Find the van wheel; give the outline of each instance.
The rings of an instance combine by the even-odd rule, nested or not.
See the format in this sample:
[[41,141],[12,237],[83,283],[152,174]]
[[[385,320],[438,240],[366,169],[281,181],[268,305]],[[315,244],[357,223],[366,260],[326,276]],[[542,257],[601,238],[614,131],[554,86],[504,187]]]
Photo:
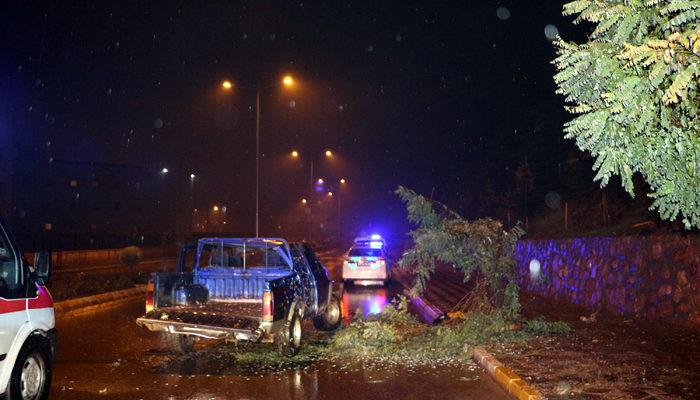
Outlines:
[[277,335],[276,339],[278,350],[282,355],[289,357],[296,355],[298,353],[301,346],[302,326],[301,319],[298,313],[295,312],[290,320],[285,323],[282,328],[280,333]]
[[328,306],[323,314],[314,317],[313,322],[315,328],[319,330],[328,331],[332,331],[338,328],[342,321],[341,303],[338,297],[333,294],[329,302]]
[[6,400],[43,400],[48,398],[51,382],[51,366],[50,347],[39,340],[35,339],[29,339],[20,352],[16,361],[9,380],[5,394]]
[[166,344],[168,348],[172,353],[181,354],[186,354],[192,352],[194,348],[195,339],[188,335],[184,335],[167,333],[163,333],[163,339]]

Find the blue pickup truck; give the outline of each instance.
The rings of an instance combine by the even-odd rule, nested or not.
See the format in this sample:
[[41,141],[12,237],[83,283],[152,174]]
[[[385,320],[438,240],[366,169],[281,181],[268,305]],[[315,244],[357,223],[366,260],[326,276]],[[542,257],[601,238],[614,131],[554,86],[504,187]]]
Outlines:
[[191,352],[197,339],[224,339],[232,341],[250,341],[274,343],[282,354],[291,356],[297,353],[301,345],[302,320],[312,318],[315,328],[330,331],[341,325],[341,303],[325,268],[307,244],[289,243],[279,238],[203,238],[195,245],[182,246],[177,272],[171,273],[153,273],[147,287],[146,314],[137,320],[137,324],[151,331],[160,331],[171,350],[178,353]]

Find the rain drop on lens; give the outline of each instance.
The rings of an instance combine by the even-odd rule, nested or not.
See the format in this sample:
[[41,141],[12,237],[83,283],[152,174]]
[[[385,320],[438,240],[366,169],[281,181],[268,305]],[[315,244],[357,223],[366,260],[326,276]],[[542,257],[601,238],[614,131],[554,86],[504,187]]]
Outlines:
[[551,24],[547,24],[544,29],[544,32],[547,39],[551,41],[551,40],[555,40],[559,34],[558,29],[555,25]]
[[497,16],[500,20],[505,21],[509,19],[511,15],[509,9],[503,6],[501,6],[497,8],[496,13]]

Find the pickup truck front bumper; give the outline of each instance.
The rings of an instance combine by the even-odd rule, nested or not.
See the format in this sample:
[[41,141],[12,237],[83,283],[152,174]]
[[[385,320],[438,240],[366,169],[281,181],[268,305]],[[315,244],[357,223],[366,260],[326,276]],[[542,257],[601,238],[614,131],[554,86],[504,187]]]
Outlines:
[[269,332],[274,332],[274,323],[264,322],[255,330],[230,328],[216,326],[198,325],[174,321],[150,319],[142,317],[137,319],[136,323],[140,326],[144,327],[151,331],[160,331],[169,333],[195,336],[210,339],[232,339],[246,341],[264,341],[273,340]]

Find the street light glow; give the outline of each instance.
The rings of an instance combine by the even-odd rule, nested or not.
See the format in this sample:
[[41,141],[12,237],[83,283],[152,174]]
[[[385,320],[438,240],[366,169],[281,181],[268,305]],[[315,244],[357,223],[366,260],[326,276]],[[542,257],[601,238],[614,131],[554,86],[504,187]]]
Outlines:
[[195,174],[193,173],[190,174],[190,179],[194,180],[193,179],[195,178]]
[[321,185],[324,183],[324,180],[321,178],[318,178],[317,182],[320,186]]
[[331,150],[326,150],[325,152],[325,156],[328,157],[332,157],[333,154],[332,154]]
[[214,207],[213,205],[213,211],[217,212],[218,210],[219,212],[219,208],[216,204]]
[[331,197],[333,196],[333,192],[328,192],[328,196]]
[[165,174],[168,173],[169,169],[168,171],[168,168],[164,168],[166,167],[162,168],[161,173]]
[[343,178],[340,179],[340,184],[345,184],[346,182],[347,181]]
[[295,150],[291,152],[292,157],[297,158],[299,155],[298,151]]
[[228,90],[232,89],[233,85],[231,81],[227,80],[224,80],[222,83],[222,87],[227,90]]
[[301,200],[302,204],[306,204],[307,202],[308,201],[304,198]]
[[282,82],[283,85],[288,88],[292,88],[295,84],[295,82],[292,76],[291,75],[287,75],[283,77]]

